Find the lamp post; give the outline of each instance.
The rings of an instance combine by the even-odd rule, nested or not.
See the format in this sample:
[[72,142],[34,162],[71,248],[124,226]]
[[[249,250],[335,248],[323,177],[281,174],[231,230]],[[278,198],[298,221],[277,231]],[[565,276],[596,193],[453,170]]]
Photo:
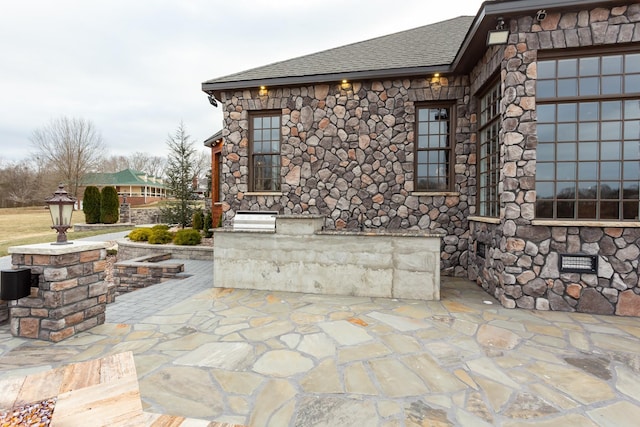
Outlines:
[[51,228],[57,230],[58,233],[56,242],[52,243],[58,245],[69,244],[73,243],[67,241],[66,230],[71,227],[71,218],[74,206],[75,200],[69,197],[67,192],[64,189],[64,185],[61,183],[51,199],[46,200],[51,216],[53,224]]

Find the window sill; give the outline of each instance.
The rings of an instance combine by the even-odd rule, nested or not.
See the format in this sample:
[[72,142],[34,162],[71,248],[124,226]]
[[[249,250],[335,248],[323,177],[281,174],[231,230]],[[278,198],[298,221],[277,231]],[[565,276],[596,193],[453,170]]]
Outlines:
[[580,227],[595,227],[618,228],[640,228],[640,221],[596,221],[574,220],[548,220],[538,219],[532,221],[532,225],[545,226],[562,226],[573,227],[571,226]]
[[281,192],[245,192],[244,195],[247,196],[282,196],[285,195]]
[[461,194],[458,192],[439,192],[419,191],[414,191],[410,193],[413,196],[453,196],[457,197]]
[[484,223],[499,224],[501,223],[501,219],[499,218],[492,217],[476,216],[469,216],[468,219],[469,221],[482,222]]

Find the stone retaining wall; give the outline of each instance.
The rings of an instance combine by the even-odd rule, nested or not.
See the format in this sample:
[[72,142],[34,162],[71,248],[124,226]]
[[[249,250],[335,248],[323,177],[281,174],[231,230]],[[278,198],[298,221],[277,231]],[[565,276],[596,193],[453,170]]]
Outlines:
[[210,246],[186,246],[170,244],[156,245],[134,242],[127,239],[117,240],[118,248],[118,259],[122,261],[150,255],[158,255],[166,253],[171,253],[173,259],[184,259],[212,261],[213,257],[214,248]]
[[184,273],[184,264],[176,262],[167,262],[172,256],[169,252],[162,254],[145,256],[115,263],[114,268],[114,281],[117,293],[125,293],[173,279],[177,278],[181,278],[180,273]]

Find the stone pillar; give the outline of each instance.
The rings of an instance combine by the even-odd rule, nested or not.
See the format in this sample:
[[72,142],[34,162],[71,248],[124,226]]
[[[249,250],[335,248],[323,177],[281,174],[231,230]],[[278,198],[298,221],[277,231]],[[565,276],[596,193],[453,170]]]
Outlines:
[[120,206],[120,211],[119,222],[122,223],[130,223],[131,221],[131,217],[130,204],[125,201]]
[[10,247],[9,252],[12,256],[13,268],[30,268],[32,274],[39,274],[38,287],[32,287],[30,296],[9,303],[9,314],[12,336],[38,339],[56,342],[105,322],[107,284],[104,280],[106,263],[106,242],[85,242],[77,241],[67,245],[42,244]]

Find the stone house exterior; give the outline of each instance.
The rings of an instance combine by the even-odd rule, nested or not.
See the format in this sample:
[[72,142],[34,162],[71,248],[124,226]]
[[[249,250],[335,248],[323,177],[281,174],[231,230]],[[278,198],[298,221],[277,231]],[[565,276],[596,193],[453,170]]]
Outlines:
[[[639,260],[640,256],[640,222],[638,216],[640,172],[640,2],[588,0],[485,1],[475,17],[458,18],[206,81],[201,88],[223,108],[221,202],[227,224],[238,210],[274,210],[286,214],[324,214],[327,229],[421,229],[445,232],[441,252],[443,272],[473,279],[506,307],[640,316]],[[505,43],[488,45],[488,33],[498,27],[509,32]]]

